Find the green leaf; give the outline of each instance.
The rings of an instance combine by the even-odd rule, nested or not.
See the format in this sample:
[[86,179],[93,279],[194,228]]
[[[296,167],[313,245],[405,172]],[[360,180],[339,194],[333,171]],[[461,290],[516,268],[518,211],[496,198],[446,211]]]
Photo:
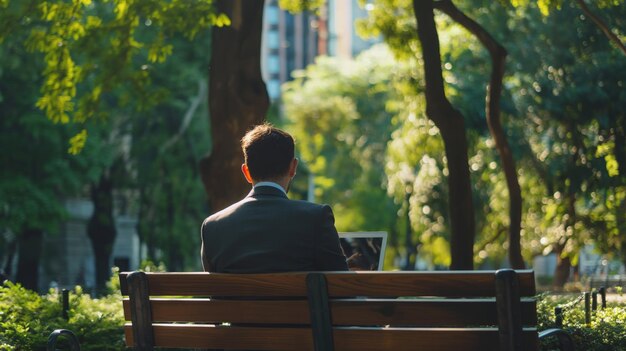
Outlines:
[[69,154],[75,155],[79,154],[84,147],[87,140],[87,135],[88,137],[87,131],[88,130],[84,129],[83,130],[71,138],[69,142],[70,146],[68,150]]

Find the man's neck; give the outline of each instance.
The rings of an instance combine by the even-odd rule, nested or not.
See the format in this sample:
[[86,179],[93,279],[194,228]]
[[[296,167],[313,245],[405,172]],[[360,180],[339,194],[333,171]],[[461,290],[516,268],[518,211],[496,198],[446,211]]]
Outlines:
[[262,186],[268,186],[276,188],[280,190],[284,193],[286,194],[286,190],[284,186],[274,181],[258,181],[260,182],[255,182],[253,185],[253,187]]

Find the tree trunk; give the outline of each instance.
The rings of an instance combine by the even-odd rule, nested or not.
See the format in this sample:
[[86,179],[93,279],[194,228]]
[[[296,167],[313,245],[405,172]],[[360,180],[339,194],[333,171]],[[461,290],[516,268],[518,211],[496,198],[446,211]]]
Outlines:
[[469,270],[473,269],[473,248],[475,233],[474,211],[467,153],[468,149],[463,116],[450,103],[445,95],[442,76],[439,40],[434,17],[432,0],[413,0],[413,6],[417,22],[417,27],[424,63],[424,72],[426,84],[426,111],[428,116],[438,127],[444,141],[449,173],[448,179],[451,232],[451,264],[450,269],[458,269]]
[[[555,289],[561,290],[570,277],[571,263],[569,255],[563,255],[563,251],[569,239],[575,237],[575,233],[573,233],[571,237],[565,237],[562,241],[558,243],[556,247],[557,261],[557,265],[555,269],[554,280],[553,284]],[[566,228],[569,227],[574,228],[576,221],[576,211],[575,206],[576,196],[573,188],[568,189],[567,200],[567,212],[568,218],[566,222]]]
[[156,258],[156,249],[155,236],[151,226],[150,225],[155,218],[154,209],[151,205],[151,200],[149,192],[148,194],[149,189],[141,188],[140,191],[139,203],[140,201],[137,226],[137,231],[139,238],[140,246],[139,251],[142,252],[143,250],[142,246],[145,246],[145,251],[140,256],[140,264],[145,260],[155,262]]
[[406,258],[403,270],[415,270],[415,265],[417,252],[416,247],[412,239],[412,231],[410,215],[410,199],[413,192],[406,192],[405,198],[406,206],[406,221],[405,240]]
[[135,226],[137,232],[138,240],[138,249],[137,253],[139,264],[145,259],[142,247],[146,242],[146,236],[149,231],[144,231],[144,223],[146,211],[145,198],[145,191],[142,186],[139,189],[139,204],[137,218],[137,222]]
[[212,141],[213,145],[211,153],[200,161],[200,169],[203,183],[210,202],[212,213],[221,210],[242,197],[251,189],[240,171],[243,158],[240,147],[240,141],[246,131],[255,125],[263,122],[269,105],[269,98],[262,78],[260,65],[262,28],[264,1],[220,0],[216,3],[218,12],[226,13],[232,21],[231,26],[213,28],[212,41],[212,55],[210,65],[209,105]]
[[175,220],[176,214],[174,198],[174,191],[172,182],[168,180],[163,185],[165,189],[167,216],[168,238],[169,243],[167,247],[168,269],[171,271],[180,271],[183,269],[182,258],[180,254],[179,241],[176,237],[179,235],[176,231],[175,226]]
[[14,256],[16,252],[18,244],[18,238],[14,238],[9,241],[6,252],[7,252],[5,261],[4,266],[2,270],[8,279],[13,273],[13,262]]
[[524,270],[525,266],[521,252],[520,237],[522,210],[522,200],[521,191],[517,176],[515,163],[509,145],[502,127],[500,116],[500,101],[507,53],[504,47],[497,42],[480,24],[467,16],[454,5],[451,0],[437,1],[437,8],[442,11],[477,37],[490,54],[492,62],[492,69],[489,83],[487,87],[486,104],[486,118],[489,129],[501,159],[509,193],[509,216],[510,220],[509,233],[509,260],[512,268]]
[[618,232],[618,237],[622,238],[620,244],[620,256],[625,267],[626,265],[626,197],[619,200],[616,189],[613,189],[615,199],[620,202],[615,207],[614,213],[616,220],[616,224]]
[[626,115],[622,114],[624,115],[614,117],[614,128],[613,126],[615,145],[614,149],[614,153],[618,166],[618,173],[621,178],[626,182]]
[[557,265],[555,271],[553,285],[556,290],[562,290],[566,282],[568,281],[570,273],[571,263],[569,256],[561,257],[562,247],[556,250],[557,258]]
[[16,281],[26,288],[31,290],[38,291],[38,268],[43,246],[43,230],[30,228],[27,228],[21,232],[18,238],[18,257]]
[[91,197],[94,207],[94,211],[88,223],[87,232],[91,242],[95,259],[96,277],[96,290],[97,294],[101,294],[105,292],[107,282],[111,273],[110,270],[110,260],[116,235],[116,229],[113,214],[113,183],[108,172],[104,172],[101,176],[99,182],[91,185]]

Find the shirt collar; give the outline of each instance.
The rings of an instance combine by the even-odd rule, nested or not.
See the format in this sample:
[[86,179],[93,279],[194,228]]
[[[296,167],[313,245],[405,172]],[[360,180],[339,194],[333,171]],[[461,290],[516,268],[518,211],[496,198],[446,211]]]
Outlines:
[[262,181],[257,183],[256,183],[253,188],[256,188],[260,186],[267,186],[272,187],[278,189],[283,193],[286,195],[286,192],[284,188],[278,184],[274,182],[266,181]]

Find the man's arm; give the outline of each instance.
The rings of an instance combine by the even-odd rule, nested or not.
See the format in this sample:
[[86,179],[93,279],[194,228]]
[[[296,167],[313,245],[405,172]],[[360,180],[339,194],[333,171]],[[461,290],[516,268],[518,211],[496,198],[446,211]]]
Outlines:
[[322,205],[321,216],[319,220],[318,232],[316,233],[315,264],[317,270],[326,271],[344,271],[348,270],[346,258],[340,245],[337,231],[334,224],[335,222],[334,216],[331,208],[327,205]]

